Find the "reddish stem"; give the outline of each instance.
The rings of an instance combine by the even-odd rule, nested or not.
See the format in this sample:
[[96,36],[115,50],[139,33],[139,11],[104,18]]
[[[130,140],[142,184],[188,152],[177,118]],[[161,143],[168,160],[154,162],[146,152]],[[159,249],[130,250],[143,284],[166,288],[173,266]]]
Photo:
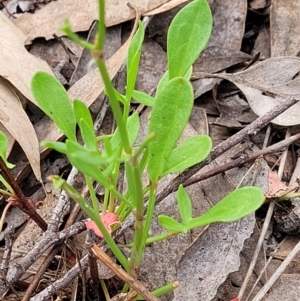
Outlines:
[[24,212],[29,215],[30,218],[35,221],[40,228],[44,231],[46,231],[48,226],[47,224],[41,216],[36,212],[35,207],[31,205],[26,197],[23,193],[15,179],[13,177],[10,171],[1,157],[0,158],[0,171],[5,179],[10,185],[15,195],[13,199],[14,203],[13,205],[17,207]]

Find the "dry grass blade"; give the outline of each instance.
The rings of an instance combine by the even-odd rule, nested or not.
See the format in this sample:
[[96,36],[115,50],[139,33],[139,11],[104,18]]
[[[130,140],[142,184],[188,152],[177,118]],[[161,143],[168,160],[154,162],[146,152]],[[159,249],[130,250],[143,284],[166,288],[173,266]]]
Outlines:
[[135,279],[119,266],[111,260],[111,258],[96,245],[94,243],[91,249],[92,251],[95,255],[96,255],[98,259],[113,271],[121,280],[125,282],[139,294],[148,301],[158,301],[160,300],[151,294],[145,287],[143,287],[145,286]]

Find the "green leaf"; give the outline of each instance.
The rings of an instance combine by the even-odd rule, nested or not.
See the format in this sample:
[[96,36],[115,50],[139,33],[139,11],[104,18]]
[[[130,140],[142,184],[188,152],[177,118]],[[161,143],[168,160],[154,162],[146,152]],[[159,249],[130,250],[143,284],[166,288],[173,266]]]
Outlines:
[[[127,131],[130,144],[132,146],[138,136],[140,127],[140,121],[139,117],[137,113],[133,113],[127,120],[126,129]],[[121,142],[121,138],[119,130],[119,128],[117,128],[114,133],[110,140],[112,151],[113,151],[118,147],[120,146]]]
[[[8,191],[9,193],[14,194],[14,192],[12,188],[9,184],[0,173],[0,183],[2,183]],[[3,194],[2,191],[4,190],[0,189],[1,193],[2,194]]]
[[217,222],[230,222],[238,220],[248,215],[258,209],[263,203],[265,199],[264,193],[261,188],[255,187],[249,187],[251,186],[238,189],[232,192],[220,201],[204,214],[202,216],[195,218],[186,225],[190,229],[206,225]]
[[[84,173],[89,175],[89,173],[85,171],[91,168],[96,167],[95,170],[101,170],[97,167],[100,166],[103,168],[106,168],[108,164],[112,162],[116,159],[115,156],[109,157],[102,155],[97,151],[92,150],[88,150],[84,147],[78,143],[67,139],[66,143],[67,151],[67,155],[70,160],[71,163],[79,170]],[[75,164],[72,163],[74,162]]]
[[210,37],[212,28],[212,16],[209,5],[206,0],[194,0],[183,8],[179,12],[174,18],[169,28],[167,39],[167,49],[168,63],[170,78],[171,79],[178,76],[183,76],[191,65],[195,62],[199,55],[205,47]]
[[100,183],[105,187],[109,187],[109,184],[106,178],[103,174],[103,173],[100,169],[97,164],[101,163],[95,160],[100,158],[95,156],[91,159],[90,153],[79,144],[70,140],[66,140],[67,150],[67,154],[68,158],[72,165],[76,167],[79,171],[91,177]]
[[134,88],[137,76],[141,53],[142,43],[144,39],[144,29],[143,25],[141,21],[139,21],[139,26],[131,42],[128,50],[127,63],[127,79],[126,98],[129,102],[132,96],[132,92]]
[[76,120],[78,125],[80,125],[80,122],[82,118],[92,130],[93,128],[93,121],[89,110],[85,103],[78,99],[74,99],[73,103],[73,107]]
[[181,218],[183,225],[185,225],[192,220],[192,205],[189,196],[183,187],[182,183],[179,187],[177,194],[178,207]]
[[[160,80],[157,86],[156,91],[156,96],[159,93],[164,86],[169,80],[169,70],[167,70],[163,75]],[[184,77],[186,80],[190,80],[190,78],[192,74],[193,69],[191,65],[190,67],[185,74]]]
[[158,216],[158,220],[161,226],[165,229],[169,231],[176,232],[182,232],[186,233],[188,230],[189,229],[172,218],[168,216],[163,215],[159,215],[161,216]]
[[84,142],[87,149],[91,151],[97,151],[97,143],[96,138],[93,127],[91,128],[89,124],[83,119],[81,119],[79,123],[79,125],[82,137]]
[[37,72],[33,77],[31,83],[31,90],[35,99],[40,107],[54,122],[62,133],[69,139],[76,141],[76,136],[75,132],[76,128],[76,121],[71,103],[69,99],[68,95],[66,91],[59,81],[51,75],[45,72]]
[[61,188],[65,182],[66,181],[62,178],[58,176],[50,176],[52,182],[55,189],[61,189]]
[[210,137],[205,135],[199,135],[187,139],[177,147],[173,149],[171,153],[166,162],[163,174],[164,175],[171,173],[182,171],[202,161],[207,157],[211,150],[212,146],[212,142]]
[[178,77],[167,82],[162,90],[157,94],[150,118],[149,133],[154,133],[156,136],[149,146],[148,174],[151,181],[155,183],[163,173],[165,164],[188,121],[191,111],[193,103],[193,89],[189,81],[188,81],[182,77]]
[[46,141],[42,141],[41,145],[47,148],[49,148],[53,149],[58,152],[62,153],[66,155],[67,153],[67,149],[66,144],[62,142]]
[[7,167],[11,169],[15,167],[16,166],[12,164],[7,161],[6,155],[8,144],[8,140],[5,134],[1,131],[0,132],[0,156],[6,165]]
[[132,98],[139,103],[140,103],[149,107],[152,107],[154,103],[155,99],[147,94],[143,92],[135,90],[134,90],[132,94]]

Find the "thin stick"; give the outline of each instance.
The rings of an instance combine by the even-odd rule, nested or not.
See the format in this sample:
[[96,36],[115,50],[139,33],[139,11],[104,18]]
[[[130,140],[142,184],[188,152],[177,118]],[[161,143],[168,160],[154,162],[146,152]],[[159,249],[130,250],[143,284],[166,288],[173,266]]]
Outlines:
[[153,295],[147,290],[143,284],[135,279],[124,270],[118,265],[114,262],[111,259],[104,251],[95,244],[93,244],[92,249],[91,247],[92,252],[96,255],[98,259],[114,272],[121,280],[125,282],[139,294],[147,301],[159,301],[159,299]]
[[48,226],[46,222],[44,220],[36,211],[34,207],[35,206],[30,205],[27,199],[23,193],[21,189],[4,162],[2,158],[0,158],[0,170],[2,174],[5,179],[9,184],[14,192],[15,196],[13,200],[13,205],[17,207],[24,212],[29,215],[30,218],[35,221],[38,226],[44,231],[46,231]]
[[213,160],[231,148],[239,143],[243,140],[248,136],[257,133],[276,117],[298,102],[299,100],[294,97],[287,97],[284,101],[277,105],[270,111],[264,115],[260,117],[254,121],[246,127],[234,135],[229,138],[225,141],[214,147],[209,156],[205,161],[195,165],[189,169],[185,171],[172,180],[166,188],[157,195],[156,203],[160,202],[167,196],[173,192],[178,188],[181,183],[183,183],[205,166],[209,164]]
[[286,147],[300,139],[300,133],[297,134],[286,139],[282,141],[268,147],[264,149],[262,149],[256,152],[251,155],[244,154],[239,158],[230,162],[224,164],[208,171],[193,177],[189,179],[183,183],[183,186],[186,187],[221,173],[242,165],[248,162],[253,161],[263,155],[269,154],[279,151],[277,150],[281,150]]
[[286,258],[278,268],[274,274],[272,275],[268,281],[254,298],[252,301],[259,301],[263,299],[272,286],[277,280],[284,271],[292,261],[296,255],[297,255],[300,250],[300,241],[299,241],[292,251],[289,254]]
[[77,277],[80,272],[80,267],[84,270],[86,270],[88,265],[88,255],[86,255],[80,260],[80,264],[78,263],[68,271],[65,273],[63,277],[57,280],[57,281],[50,285],[45,289],[30,299],[30,301],[37,301],[46,300],[50,299],[50,297],[66,287],[72,282],[75,277]]
[[[254,252],[253,257],[250,264],[246,275],[242,286],[239,292],[238,297],[239,300],[242,300],[243,295],[245,291],[250,278],[255,266],[257,259],[265,238],[266,233],[269,227],[270,222],[273,215],[273,212],[275,207],[275,203],[276,202],[272,201],[269,206],[267,213],[259,239]],[[288,150],[287,148],[284,152],[280,162],[280,167],[278,172],[278,176],[281,180],[282,177],[283,171],[284,164],[285,166]],[[289,137],[290,139],[291,132],[289,127],[286,133],[286,141]]]

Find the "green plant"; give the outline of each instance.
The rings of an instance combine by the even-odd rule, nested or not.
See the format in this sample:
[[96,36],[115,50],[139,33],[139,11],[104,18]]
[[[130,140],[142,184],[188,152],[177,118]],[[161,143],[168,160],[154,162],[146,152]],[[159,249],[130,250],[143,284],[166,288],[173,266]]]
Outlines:
[[[92,200],[92,204],[87,203],[75,189],[58,176],[50,177],[56,187],[64,189],[81,207],[97,226],[109,246],[126,271],[134,276],[141,261],[146,243],[160,240],[168,237],[170,232],[148,240],[148,234],[152,219],[155,202],[157,185],[162,178],[170,173],[182,171],[205,159],[210,152],[212,145],[210,137],[203,135],[192,137],[177,146],[178,141],[188,121],[193,105],[193,89],[189,80],[192,72],[192,64],[203,50],[209,39],[212,27],[212,18],[209,6],[206,0],[194,0],[182,9],[173,20],[168,33],[167,49],[168,69],[160,81],[154,98],[134,89],[137,76],[142,44],[144,37],[144,30],[141,21],[129,48],[127,59],[127,83],[125,95],[121,95],[113,86],[107,72],[103,56],[103,45],[105,30],[104,21],[104,0],[99,0],[99,11],[98,36],[94,45],[80,40],[67,22],[63,29],[69,37],[91,50],[102,77],[113,113],[118,127],[112,135],[96,137],[93,128],[93,123],[89,110],[83,102],[77,99],[71,103],[64,88],[57,80],[47,73],[39,72],[34,75],[31,86],[33,95],[40,107],[55,123],[67,138],[65,142],[45,141],[43,145],[65,154],[73,165],[84,174]],[[245,187],[235,191],[201,217],[192,218],[192,212],[189,198],[182,186],[178,190],[178,206],[182,221],[182,224],[165,215],[159,217],[160,225],[173,234],[187,231],[196,227],[219,221],[227,222],[237,220],[254,211],[263,203],[264,197],[261,189],[253,187]],[[132,250],[129,260],[124,256],[110,235],[111,225],[105,225],[104,216],[107,212],[115,214],[114,227],[118,226],[118,221],[123,222],[131,212],[135,218],[135,237],[131,246]],[[139,145],[134,146],[139,133],[140,120],[137,113],[129,115],[131,98],[153,107],[149,124],[149,134]],[[117,181],[122,163],[124,165],[128,189],[123,195],[117,188]],[[99,207],[93,186],[93,179],[105,188],[104,203]],[[83,146],[76,140],[76,128],[77,124],[84,142]],[[143,186],[141,174],[146,171],[149,178],[149,185]],[[144,221],[145,193],[149,194],[147,211]],[[3,160],[6,154],[1,153]],[[103,147],[100,151],[99,142]],[[190,151],[197,148],[197,152]]]

